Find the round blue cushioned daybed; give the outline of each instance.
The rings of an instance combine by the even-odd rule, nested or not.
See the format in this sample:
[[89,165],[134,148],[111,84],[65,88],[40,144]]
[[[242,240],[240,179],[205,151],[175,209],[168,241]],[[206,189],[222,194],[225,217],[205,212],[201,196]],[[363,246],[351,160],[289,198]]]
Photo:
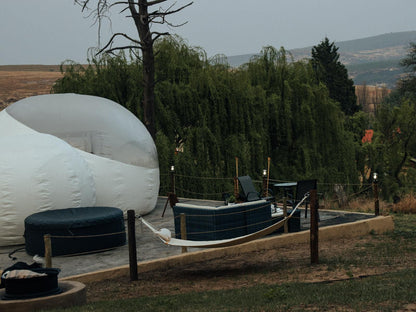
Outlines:
[[110,207],[80,207],[46,211],[33,214],[29,216],[25,219],[25,236],[26,252],[30,255],[37,255],[44,256],[44,234],[51,234],[52,256],[95,252],[121,246],[126,244],[126,237],[123,213],[121,209]]

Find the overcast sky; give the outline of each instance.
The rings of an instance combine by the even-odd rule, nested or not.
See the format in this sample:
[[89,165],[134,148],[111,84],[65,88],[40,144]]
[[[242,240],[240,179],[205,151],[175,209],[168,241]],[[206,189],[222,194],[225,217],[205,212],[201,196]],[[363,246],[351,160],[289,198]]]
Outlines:
[[[202,47],[211,56],[217,54],[236,55],[260,52],[263,46],[270,45],[290,49],[316,45],[326,36],[332,41],[337,42],[393,32],[416,30],[416,0],[241,0],[193,0],[194,4],[173,17],[176,22],[188,22],[183,27],[171,29],[164,29],[181,36],[192,46]],[[68,58],[77,62],[86,62],[88,48],[97,46],[98,39],[97,28],[92,19],[81,13],[81,8],[71,0],[0,0],[0,65],[11,64],[59,64]],[[131,19],[125,17],[127,13],[118,14],[118,10],[112,10],[112,31],[117,32],[126,32],[136,37]],[[109,23],[104,28],[102,42],[109,38]],[[177,0],[177,7],[189,3],[185,0]],[[98,0],[91,0],[94,4]],[[169,0],[169,4],[176,2]]]

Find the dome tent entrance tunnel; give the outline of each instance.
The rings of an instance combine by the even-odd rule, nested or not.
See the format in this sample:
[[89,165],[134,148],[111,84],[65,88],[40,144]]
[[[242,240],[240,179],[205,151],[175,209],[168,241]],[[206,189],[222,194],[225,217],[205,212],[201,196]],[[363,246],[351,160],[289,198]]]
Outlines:
[[124,107],[112,101],[100,97],[72,94],[53,94],[26,98],[11,105],[0,112],[0,173],[1,177],[0,186],[0,246],[14,245],[23,243],[24,219],[34,213],[50,210],[93,206],[116,207],[125,212],[131,208],[143,216],[153,210],[156,204],[159,187],[159,172],[157,151],[152,138],[142,123]]

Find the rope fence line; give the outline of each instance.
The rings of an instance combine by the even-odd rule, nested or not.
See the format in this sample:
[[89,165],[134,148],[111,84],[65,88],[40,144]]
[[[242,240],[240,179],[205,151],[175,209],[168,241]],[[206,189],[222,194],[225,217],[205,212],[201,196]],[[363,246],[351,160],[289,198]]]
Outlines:
[[182,188],[176,187],[176,190],[182,191],[182,192],[190,194],[205,196],[223,196],[221,195],[225,193],[224,192],[212,193],[201,193],[188,190]]
[[[207,180],[220,180],[233,181],[235,177],[209,177],[195,176],[191,176],[176,174],[175,172],[175,177],[184,178],[194,179]],[[338,185],[359,186],[370,186],[373,184],[369,183],[345,183],[335,182],[331,183],[321,182],[317,182],[318,185],[325,185],[329,186],[334,185]],[[269,182],[285,183],[289,182],[293,182],[293,180],[292,180],[291,180],[269,179]],[[253,179],[253,182],[262,182],[262,180],[257,180]],[[168,174],[162,174],[159,176],[168,176]]]
[[[263,225],[271,222],[269,221],[271,220],[264,220],[266,221],[262,221],[250,224],[251,225],[246,225],[235,227],[231,227],[224,229],[209,231],[203,231],[191,232],[187,232],[188,235],[193,234],[191,235],[200,234],[218,233],[220,232],[232,231],[234,230],[246,228],[248,226],[253,227],[251,226]],[[175,238],[179,236],[175,234]]]
[[175,174],[175,177],[178,177],[192,179],[212,180],[228,180],[233,181],[234,178],[224,177],[207,177],[189,176],[177,174]]
[[[346,195],[346,197],[347,201],[348,201],[353,198],[356,197],[361,194],[366,192],[370,190],[372,190],[373,186],[371,185],[370,184],[367,188],[362,190],[355,193],[350,194]],[[324,201],[331,203],[332,202],[337,202],[340,200],[338,199],[329,199],[327,200]]]
[[[170,176],[174,181],[169,189],[168,183],[162,183],[160,192],[166,191],[174,193],[179,197],[186,197],[193,196],[197,199],[209,199],[222,201],[223,200],[227,201],[225,197],[228,195],[235,195],[237,188],[235,184],[235,177],[208,177],[183,175],[172,172]],[[343,206],[347,204],[356,197],[363,196],[371,197],[371,194],[366,194],[373,186],[373,184],[365,183],[325,183],[317,182],[318,188],[320,192],[320,199],[324,201],[328,205],[337,204]],[[268,188],[267,194],[270,194],[280,201],[284,198],[276,198],[283,193],[275,189],[272,184],[294,182],[292,181],[277,179],[268,179],[267,185],[264,180],[253,180],[253,184],[260,186],[260,194],[265,191],[264,188]],[[208,182],[204,189],[210,189],[214,191],[198,191],[198,185],[191,181],[196,179],[202,181],[222,181],[218,185]],[[223,190],[216,192],[215,188],[222,188]],[[232,181],[235,189],[231,189]],[[192,186],[189,188],[185,188],[186,185]],[[227,181],[224,185],[223,181]]]
[[[45,234],[43,235],[44,241],[44,249],[45,267],[52,267],[53,249],[52,243],[52,239],[84,239],[102,237],[106,237],[120,235],[128,233],[124,230],[125,231],[121,231],[109,233],[96,234],[86,235],[57,235]],[[60,255],[66,257],[85,255],[93,253],[102,252],[114,249],[114,246],[106,248],[85,251],[72,253],[67,253]]]
[[87,238],[100,237],[118,235],[122,234],[126,234],[126,231],[119,231],[121,232],[107,233],[102,234],[86,235],[61,235],[63,236],[57,235],[50,235],[51,238],[61,238],[65,239],[80,238]]
[[107,248],[91,251],[82,252],[69,254],[61,255],[63,257],[71,257],[76,256],[85,255],[89,254],[102,252],[112,250],[115,248],[113,247],[111,248]]
[[339,185],[356,186],[370,186],[373,184],[369,183],[329,183],[321,182],[317,182],[317,185],[325,185],[329,186],[334,185]]
[[[187,230],[185,235],[192,235],[207,234],[218,233],[237,230],[253,227],[261,225],[264,226],[264,225],[269,226],[271,222],[275,221],[277,219],[273,219],[271,211],[273,205],[269,202],[254,208],[250,208],[246,210],[239,211],[212,215],[189,214],[185,213],[174,217],[181,219],[181,223],[184,221],[186,225],[186,218],[190,217],[194,217],[198,218],[207,217],[213,218],[220,216],[227,216],[241,214],[245,215],[249,212],[254,212],[258,210],[266,208],[270,209],[270,216],[268,219],[239,226],[229,227],[224,229],[220,229],[201,231],[196,231],[188,232]],[[305,201],[310,195],[308,191],[301,200],[297,202],[295,208],[294,206],[290,218],[294,210],[298,209]],[[180,236],[182,239],[182,232],[178,234],[175,233],[175,237],[177,238]],[[282,214],[283,220],[287,221],[287,215]],[[186,217],[182,222],[181,215]]]

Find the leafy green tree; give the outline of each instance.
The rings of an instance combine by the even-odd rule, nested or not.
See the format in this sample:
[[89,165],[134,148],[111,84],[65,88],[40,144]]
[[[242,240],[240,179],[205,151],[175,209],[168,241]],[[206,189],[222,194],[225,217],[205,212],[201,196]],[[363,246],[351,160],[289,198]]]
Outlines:
[[342,181],[346,179],[354,182],[358,177],[354,161],[355,151],[351,135],[344,128],[344,117],[337,103],[330,98],[327,88],[322,84],[316,82],[314,71],[310,63],[287,61],[292,57],[283,49],[277,50],[272,47],[266,47],[261,55],[252,60],[247,66],[248,73],[252,84],[262,87],[268,96],[266,101],[269,107],[265,108],[268,118],[266,123],[270,142],[269,149],[272,155],[272,167],[273,175],[286,179],[298,179],[315,177],[323,181]]
[[364,183],[372,183],[372,178],[371,174],[375,164],[374,151],[375,145],[374,141],[368,142],[363,142],[362,140],[365,135],[367,130],[373,129],[373,118],[368,114],[362,111],[360,111],[351,116],[346,116],[345,123],[345,128],[350,134],[352,136],[355,147],[356,157],[356,166],[361,178]]
[[120,104],[128,109],[141,120],[143,116],[140,103],[144,89],[137,87],[142,78],[142,66],[141,62],[125,56],[121,51],[117,56],[103,55],[97,58],[93,58],[87,66],[80,65],[72,62],[66,62],[61,65],[61,70],[64,74],[63,78],[58,80],[52,88],[52,92],[57,93],[66,93],[70,92],[91,95],[96,95],[110,99]]
[[416,71],[416,43],[412,42],[409,45],[408,53],[406,57],[400,61],[400,65],[404,67],[407,72],[406,76],[398,81],[398,89],[402,95],[410,96],[416,99],[416,75],[415,77]]
[[337,48],[334,42],[330,43],[328,38],[326,37],[320,44],[312,48],[312,62],[318,81],[322,82],[327,86],[331,98],[340,103],[342,111],[347,115],[352,115],[362,108],[357,103],[353,81],[348,76],[348,72],[346,68],[339,60],[338,46]]
[[373,150],[373,161],[374,170],[380,173],[380,178],[383,183],[383,195],[387,198],[392,198],[392,196],[399,196],[408,191],[414,191],[413,186],[416,182],[416,171],[410,163],[410,159],[416,155],[416,124],[414,116],[416,115],[416,44],[411,42],[407,56],[399,63],[406,68],[408,75],[398,80],[398,88],[391,93],[383,102],[376,113],[375,128],[375,140]]
[[[179,179],[176,186],[179,196],[209,196],[204,194],[217,194],[232,189],[232,180],[220,179],[235,176],[235,157],[239,158],[239,175],[249,174],[255,179],[260,179],[262,170],[267,166],[267,158],[271,156],[271,177],[288,180],[315,178],[323,182],[358,182],[358,176],[355,161],[355,147],[352,133],[344,129],[344,116],[337,102],[330,98],[328,89],[323,83],[317,83],[312,65],[308,62],[294,62],[285,50],[266,46],[261,54],[239,69],[230,69],[221,56],[208,60],[204,51],[189,46],[180,38],[168,37],[155,43],[155,77],[158,81],[155,87],[156,123],[156,143],[159,155],[162,192],[168,188],[169,181],[167,177],[171,165],[175,165],[175,172],[179,175],[189,177],[213,177],[218,178],[214,184],[211,180],[197,180],[191,183]],[[86,67],[73,65],[68,67],[64,76],[56,85],[54,92],[76,92],[108,97],[131,109],[142,120],[142,113],[134,110],[134,101],[141,99],[142,89],[136,85],[141,78],[142,61],[133,57],[127,58],[121,54],[115,57],[101,56]]]
[[413,181],[416,179],[415,172],[408,169],[411,167],[409,162],[410,158],[416,155],[416,120],[414,117],[416,114],[416,103],[410,99],[405,98],[401,98],[399,103],[392,104],[386,102],[379,110],[376,119],[376,142],[378,150],[378,162],[377,169],[380,174],[383,181],[385,196],[390,197],[394,195],[400,195],[408,190],[409,183],[406,181]]

